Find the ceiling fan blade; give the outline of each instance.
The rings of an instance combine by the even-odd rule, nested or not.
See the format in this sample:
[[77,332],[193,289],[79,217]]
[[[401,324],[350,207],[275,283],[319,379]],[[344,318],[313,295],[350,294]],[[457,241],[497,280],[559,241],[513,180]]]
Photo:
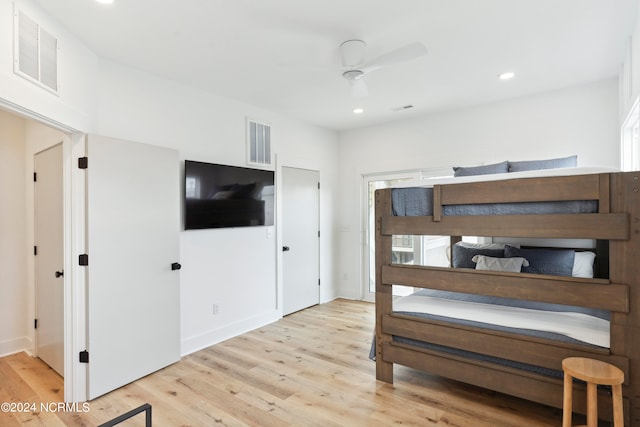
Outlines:
[[357,99],[363,98],[368,96],[368,89],[366,84],[362,78],[353,80],[349,80],[351,90],[351,94],[352,98]]
[[382,55],[370,61],[358,69],[365,73],[371,72],[386,66],[397,64],[409,61],[423,56],[427,54],[427,49],[421,42],[415,42]]

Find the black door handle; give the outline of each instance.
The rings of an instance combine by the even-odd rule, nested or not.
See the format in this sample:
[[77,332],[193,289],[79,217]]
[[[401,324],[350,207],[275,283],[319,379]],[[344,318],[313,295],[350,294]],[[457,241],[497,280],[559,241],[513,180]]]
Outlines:
[[56,271],[55,273],[55,277],[58,278],[63,277],[64,275],[64,271]]
[[182,264],[175,262],[177,263],[172,263],[171,265],[171,269],[172,271],[179,270],[180,270],[182,266],[180,265]]
[[283,246],[282,249],[283,252],[289,251],[290,249],[290,247],[288,246]]

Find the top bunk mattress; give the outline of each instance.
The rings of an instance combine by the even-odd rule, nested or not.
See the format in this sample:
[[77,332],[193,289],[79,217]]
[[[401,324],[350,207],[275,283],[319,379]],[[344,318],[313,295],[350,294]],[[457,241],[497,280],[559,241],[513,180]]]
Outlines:
[[[568,168],[528,171],[475,176],[438,178],[424,180],[424,185],[419,187],[396,187],[392,189],[392,207],[394,216],[428,216],[433,215],[433,185],[494,181],[521,178],[528,178],[558,176],[568,176],[617,172],[618,170],[607,168],[585,167]],[[570,201],[499,203],[474,204],[462,205],[443,205],[443,215],[447,216],[464,215],[502,215],[525,214],[561,214],[594,213],[598,212],[598,202],[594,200],[578,200]]]

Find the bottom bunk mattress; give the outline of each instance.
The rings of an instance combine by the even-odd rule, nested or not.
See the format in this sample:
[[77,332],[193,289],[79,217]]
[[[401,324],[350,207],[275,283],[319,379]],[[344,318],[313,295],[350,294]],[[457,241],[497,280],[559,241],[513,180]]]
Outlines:
[[[507,332],[550,339],[600,348],[609,348],[609,311],[603,310],[494,297],[454,292],[424,289],[394,301],[393,309],[394,313]],[[491,362],[561,378],[562,372],[462,350],[400,337],[394,337],[394,341],[401,342],[465,357]],[[370,352],[370,358],[375,361],[375,339]]]

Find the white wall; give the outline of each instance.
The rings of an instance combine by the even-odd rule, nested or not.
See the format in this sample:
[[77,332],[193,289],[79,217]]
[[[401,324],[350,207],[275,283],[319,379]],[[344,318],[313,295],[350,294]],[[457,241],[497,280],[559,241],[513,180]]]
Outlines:
[[364,174],[487,163],[509,160],[540,159],[578,154],[578,165],[619,167],[620,159],[618,116],[618,91],[617,79],[477,107],[458,110],[341,133],[339,148],[341,190],[339,195],[340,261],[337,274],[340,279],[339,294],[356,299],[361,295],[361,261],[363,224],[360,208],[362,197],[362,178]]
[[[272,112],[213,95],[173,82],[129,69],[108,61],[101,61],[98,81],[96,134],[179,149],[181,160],[185,159],[242,166],[246,164],[245,120],[247,116],[272,125],[272,141],[279,165],[304,167],[320,171],[322,186],[321,200],[322,212],[321,265],[322,287],[322,302],[337,296],[334,277],[334,204],[332,200],[337,192],[337,137],[335,133],[301,123]],[[277,283],[276,261],[280,255],[277,232],[268,237],[264,226],[238,229],[194,230],[181,232],[181,312],[182,350],[185,354],[280,318],[281,313]],[[219,306],[219,314],[213,315],[213,303]]]

